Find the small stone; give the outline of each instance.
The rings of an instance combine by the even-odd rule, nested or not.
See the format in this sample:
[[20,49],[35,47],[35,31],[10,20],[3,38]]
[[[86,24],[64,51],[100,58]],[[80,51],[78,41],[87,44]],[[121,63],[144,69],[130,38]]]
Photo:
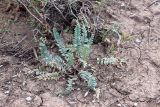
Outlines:
[[138,103],[134,103],[134,106],[137,107],[138,105]]
[[26,81],[23,81],[22,85],[25,86],[26,85]]
[[78,88],[76,89],[79,91],[82,89]]
[[89,91],[87,91],[84,95],[85,98],[89,93]]
[[0,65],[0,68],[4,66],[2,65]]
[[117,104],[118,107],[121,107],[121,104]]
[[123,3],[122,2],[121,7],[125,7],[125,3]]
[[141,43],[141,40],[137,38],[135,41],[137,43]]
[[9,94],[11,92],[9,90],[4,92],[5,94]]
[[97,100],[93,100],[92,103],[95,103],[96,101]]
[[32,100],[32,98],[30,97],[26,97],[26,101],[28,101],[28,102]]
[[67,102],[71,105],[74,105],[78,102],[74,101],[69,101]]

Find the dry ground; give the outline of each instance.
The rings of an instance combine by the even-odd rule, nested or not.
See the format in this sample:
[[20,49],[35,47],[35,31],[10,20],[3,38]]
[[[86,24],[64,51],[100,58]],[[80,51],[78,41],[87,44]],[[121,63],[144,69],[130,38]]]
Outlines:
[[[106,2],[105,2],[101,9],[103,12],[102,16],[105,21],[106,25],[114,23],[120,26],[124,35],[133,38],[128,41],[122,42],[120,47],[118,49],[114,54],[117,56],[127,59],[127,65],[119,67],[110,66],[101,66],[91,62],[89,63],[95,66],[95,74],[98,80],[98,87],[97,91],[98,95],[93,95],[93,93],[89,93],[88,97],[84,97],[86,90],[81,89],[74,92],[70,95],[66,97],[60,98],[54,94],[63,88],[65,84],[64,81],[41,81],[34,79],[27,74],[34,68],[37,63],[33,50],[36,46],[33,39],[33,28],[29,25],[26,17],[20,16],[18,20],[14,21],[17,16],[17,12],[13,9],[8,13],[4,12],[6,6],[3,1],[0,1],[0,107],[160,107],[160,38],[160,1],[142,0],[115,0]],[[93,51],[91,55],[92,58],[105,57],[104,48],[101,44],[97,44],[93,46]]]

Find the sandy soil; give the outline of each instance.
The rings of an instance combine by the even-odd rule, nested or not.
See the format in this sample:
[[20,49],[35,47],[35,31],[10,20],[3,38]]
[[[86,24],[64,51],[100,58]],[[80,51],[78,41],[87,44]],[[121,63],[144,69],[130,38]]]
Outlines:
[[[106,25],[115,23],[120,26],[124,35],[133,38],[128,41],[122,42],[118,49],[114,54],[119,57],[127,59],[126,66],[110,66],[98,65],[91,61],[89,63],[93,65],[95,69],[94,75],[96,75],[98,82],[97,94],[89,93],[89,96],[84,97],[86,90],[84,89],[77,90],[70,95],[62,98],[56,96],[56,92],[63,89],[65,85],[65,81],[40,81],[35,79],[28,74],[36,67],[37,62],[34,54],[33,49],[37,47],[33,39],[33,29],[28,23],[27,18],[22,16],[18,18],[18,20],[14,21],[15,17],[17,17],[17,12],[13,9],[8,13],[4,12],[6,5],[0,0],[0,107],[160,107],[160,36],[160,1],[155,2],[150,0],[120,0],[110,1],[105,2],[101,8],[103,12],[102,16],[105,20]],[[93,51],[90,58],[104,57],[108,56],[104,51],[104,47],[100,44],[94,44],[93,47]]]

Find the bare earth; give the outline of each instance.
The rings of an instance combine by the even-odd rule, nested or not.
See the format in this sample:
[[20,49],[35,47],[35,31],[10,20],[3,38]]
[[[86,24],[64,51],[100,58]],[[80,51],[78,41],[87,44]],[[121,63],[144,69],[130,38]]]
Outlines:
[[[119,68],[112,66],[97,65],[91,61],[89,63],[95,66],[95,71],[97,71],[93,74],[97,76],[98,82],[97,94],[89,93],[88,96],[84,97],[86,90],[82,89],[74,91],[71,95],[62,98],[56,96],[56,92],[63,89],[65,85],[65,81],[41,81],[34,79],[30,76],[28,74],[34,69],[37,62],[34,56],[33,49],[36,45],[33,39],[33,29],[28,23],[26,17],[20,17],[17,21],[13,22],[16,16],[14,9],[8,13],[4,12],[6,5],[0,0],[0,107],[160,107],[160,38],[160,1],[155,2],[151,0],[115,0],[117,1],[107,2],[102,6],[103,14],[102,16],[105,20],[105,25],[109,24],[114,23],[120,26],[124,35],[132,38],[130,41],[121,42],[121,45],[118,49],[115,54],[119,57],[127,59],[126,65]],[[93,51],[90,58],[105,57],[104,48],[101,44],[97,44],[93,46]]]

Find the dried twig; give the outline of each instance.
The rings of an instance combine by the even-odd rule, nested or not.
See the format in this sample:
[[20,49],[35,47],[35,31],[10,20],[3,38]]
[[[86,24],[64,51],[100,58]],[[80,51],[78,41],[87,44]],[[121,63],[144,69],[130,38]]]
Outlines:
[[27,35],[25,36],[12,48],[16,49],[16,47],[24,41],[27,37]]
[[155,3],[160,2],[160,0],[156,0],[154,1],[149,5],[146,7],[148,8],[155,4]]
[[17,1],[22,4],[31,16],[33,17],[43,25],[45,24],[37,17],[32,13],[24,3],[20,0]]
[[57,10],[61,15],[65,21],[69,23],[65,17],[64,16],[60,9],[55,5],[55,4],[54,2],[53,4],[55,8],[56,10],[57,8]]

